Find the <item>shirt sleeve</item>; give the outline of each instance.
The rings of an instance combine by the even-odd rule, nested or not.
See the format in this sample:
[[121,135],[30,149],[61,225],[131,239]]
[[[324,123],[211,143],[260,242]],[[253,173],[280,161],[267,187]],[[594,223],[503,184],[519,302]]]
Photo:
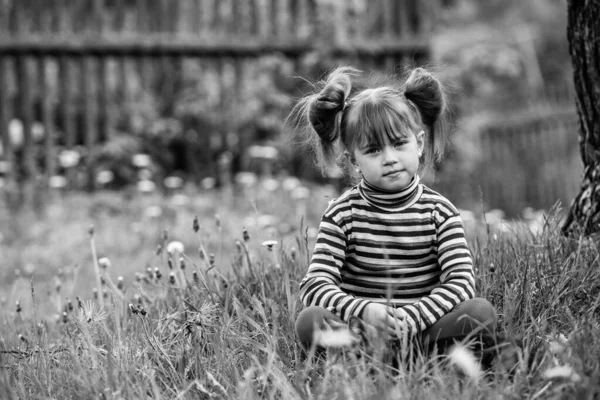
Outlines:
[[300,284],[299,296],[304,306],[319,306],[327,309],[346,321],[352,316],[362,317],[362,311],[370,301],[359,299],[345,292],[340,288],[341,280],[341,273],[344,263],[346,252],[347,236],[335,221],[331,217],[324,215],[321,221],[316,243],[307,273]]
[[441,268],[440,285],[432,290],[431,294],[422,298],[416,303],[403,307],[409,316],[408,321],[409,331],[422,331],[428,328],[459,304],[474,297],[475,287],[472,258],[467,244],[461,219],[457,210],[447,210],[448,213],[440,212],[436,221],[437,237],[437,252],[438,262]]

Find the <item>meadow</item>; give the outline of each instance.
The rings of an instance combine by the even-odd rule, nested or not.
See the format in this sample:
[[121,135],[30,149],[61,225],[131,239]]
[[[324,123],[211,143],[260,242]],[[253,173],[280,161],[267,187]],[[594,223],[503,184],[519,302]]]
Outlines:
[[52,192],[41,209],[24,209],[15,214],[5,207],[0,210],[1,307],[0,344],[0,398],[5,399],[209,399],[441,399],[474,398],[499,399],[588,399],[600,397],[600,276],[598,243],[591,238],[561,236],[559,226],[563,210],[558,206],[547,212],[528,212],[525,219],[506,221],[492,214],[464,213],[464,221],[476,268],[477,295],[489,299],[498,309],[501,330],[524,344],[512,363],[498,361],[484,376],[472,377],[446,357],[420,358],[396,370],[363,357],[333,356],[314,363],[294,340],[293,323],[301,307],[296,298],[297,287],[307,268],[321,213],[335,193],[333,187],[308,185],[293,178],[261,180],[246,179],[227,189],[185,187],[173,193],[142,193],[135,189],[91,194]]

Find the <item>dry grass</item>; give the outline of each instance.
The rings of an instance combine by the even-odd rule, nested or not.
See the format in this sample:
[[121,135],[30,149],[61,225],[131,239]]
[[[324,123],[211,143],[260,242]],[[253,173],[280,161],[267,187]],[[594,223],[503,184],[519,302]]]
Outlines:
[[[187,199],[100,194],[92,197],[72,196],[50,200],[45,213],[23,212],[15,220],[1,220],[2,308],[0,334],[0,399],[82,398],[128,399],[137,398],[315,399],[446,398],[592,398],[600,396],[600,274],[597,243],[588,239],[565,239],[558,234],[556,212],[551,213],[533,234],[524,222],[494,226],[481,222],[469,225],[468,231],[477,270],[477,291],[497,306],[503,328],[510,336],[524,340],[523,350],[499,363],[481,379],[468,379],[445,359],[419,357],[410,365],[401,365],[399,371],[349,354],[339,354],[317,363],[307,360],[294,338],[293,321],[299,310],[294,294],[308,264],[314,229],[329,197],[329,190],[314,189],[309,199],[295,199],[289,190],[269,193],[247,189],[244,193],[188,193]],[[110,258],[110,266],[105,269],[98,263],[104,307],[94,295],[96,280],[91,247],[97,248],[97,256]],[[184,244],[184,253],[166,251],[169,243],[176,240]],[[271,249],[262,242],[268,239],[278,241]],[[193,231],[195,215],[198,219],[198,232]],[[309,212],[301,228],[300,215]],[[160,206],[161,216],[150,208]],[[94,224],[93,236],[87,231]]]

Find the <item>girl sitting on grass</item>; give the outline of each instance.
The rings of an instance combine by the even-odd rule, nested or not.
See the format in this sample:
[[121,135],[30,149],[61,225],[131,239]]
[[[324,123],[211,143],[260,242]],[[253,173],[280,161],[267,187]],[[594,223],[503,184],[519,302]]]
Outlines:
[[441,82],[424,68],[413,69],[404,84],[396,80],[380,85],[359,83],[361,72],[349,67],[338,67],[326,79],[316,84],[315,91],[300,100],[291,116],[296,132],[305,133],[316,151],[318,165],[325,171],[339,161],[351,172],[356,171],[360,178],[358,183],[329,204],[322,217],[316,244],[308,271],[301,283],[299,295],[305,307],[296,320],[296,335],[306,350],[312,347],[315,330],[328,321],[347,323],[354,316],[396,338],[399,326],[403,334],[418,338],[426,348],[439,341],[459,340],[474,332],[483,331],[495,332],[496,312],[487,300],[474,297],[474,278],[471,258],[459,213],[450,201],[421,183],[419,173],[430,168],[441,155],[445,139],[440,126],[447,105]]

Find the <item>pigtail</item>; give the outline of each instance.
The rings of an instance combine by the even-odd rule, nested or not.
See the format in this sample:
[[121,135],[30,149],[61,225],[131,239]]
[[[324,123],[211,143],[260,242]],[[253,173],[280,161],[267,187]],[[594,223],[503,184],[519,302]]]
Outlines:
[[441,82],[429,72],[422,68],[417,68],[412,71],[404,84],[403,89],[404,96],[415,106],[418,111],[422,121],[428,131],[426,134],[425,165],[430,166],[440,161],[444,154],[446,146],[448,140],[446,123],[445,119],[447,107],[446,93]]
[[288,118],[287,125],[291,123],[295,136],[299,136],[316,152],[317,164],[324,173],[336,163],[340,150],[339,141],[341,134],[340,128],[341,116],[346,104],[347,99],[352,89],[352,79],[359,71],[350,67],[339,67],[330,73],[326,80],[320,81],[313,85],[313,92],[301,99],[296,105]]

